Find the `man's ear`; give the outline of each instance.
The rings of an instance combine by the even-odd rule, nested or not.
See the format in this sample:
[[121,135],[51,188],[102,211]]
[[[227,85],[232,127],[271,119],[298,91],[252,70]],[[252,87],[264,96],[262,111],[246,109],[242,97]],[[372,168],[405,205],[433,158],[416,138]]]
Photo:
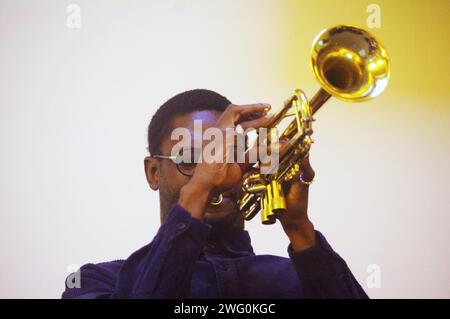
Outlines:
[[158,190],[159,186],[160,166],[160,161],[156,159],[149,156],[147,156],[144,160],[144,165],[146,177],[149,185],[152,190]]

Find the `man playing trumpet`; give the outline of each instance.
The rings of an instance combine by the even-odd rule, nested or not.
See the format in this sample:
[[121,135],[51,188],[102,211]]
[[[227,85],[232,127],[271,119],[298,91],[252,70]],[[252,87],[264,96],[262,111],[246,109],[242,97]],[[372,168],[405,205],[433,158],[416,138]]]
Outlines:
[[193,121],[200,120],[204,128],[233,129],[238,125],[244,129],[265,127],[270,119],[267,104],[235,105],[223,96],[208,90],[193,90],[176,95],[161,106],[151,120],[148,131],[148,146],[150,154],[144,161],[146,178],[151,189],[159,191],[161,226],[151,242],[130,255],[127,259],[97,264],[88,264],[81,267],[81,288],[66,288],[62,298],[329,298],[368,298],[356,280],[345,262],[330,246],[323,235],[315,229],[308,216],[308,189],[315,176],[307,155],[300,164],[299,175],[282,186],[285,191],[286,211],[278,219],[290,243],[288,247],[289,258],[267,255],[255,255],[248,232],[244,230],[244,219],[237,203],[242,181],[251,171],[251,163],[238,163],[234,161],[185,161],[172,154],[173,147],[181,141],[171,139],[171,132],[178,127],[189,130],[195,145],[204,145],[204,136],[195,133]]

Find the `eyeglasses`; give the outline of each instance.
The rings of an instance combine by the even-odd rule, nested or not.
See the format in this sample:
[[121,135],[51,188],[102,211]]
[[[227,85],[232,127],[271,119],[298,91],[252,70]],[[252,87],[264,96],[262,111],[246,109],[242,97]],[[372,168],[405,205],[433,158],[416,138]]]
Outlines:
[[[176,165],[177,169],[182,175],[190,177],[194,176],[195,169],[199,160],[202,155],[202,150],[197,148],[189,148],[185,149],[182,149],[178,155],[166,155],[158,154],[150,155],[150,157],[160,159],[168,159],[172,161]],[[237,150],[234,151],[235,156],[237,156]],[[234,145],[235,149],[238,145]],[[237,161],[237,158],[233,159]]]
[[[156,154],[154,155],[150,155],[151,158],[166,159],[172,160],[175,165],[176,165],[177,169],[182,175],[190,177],[193,176],[196,167],[198,162],[197,158],[201,155],[201,150],[195,149],[185,149],[177,155],[170,155],[172,156]],[[183,153],[187,151],[187,154]]]

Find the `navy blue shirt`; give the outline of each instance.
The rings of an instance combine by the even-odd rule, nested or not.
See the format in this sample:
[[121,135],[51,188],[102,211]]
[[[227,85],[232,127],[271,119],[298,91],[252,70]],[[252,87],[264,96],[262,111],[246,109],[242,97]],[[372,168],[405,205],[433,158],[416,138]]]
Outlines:
[[133,253],[128,259],[96,264],[86,264],[80,268],[81,288],[65,288],[62,298],[368,298],[343,259],[335,253],[321,233],[316,230],[316,243],[314,247],[295,253],[289,244],[288,248],[289,258],[267,255],[255,255],[248,232],[244,230],[234,232],[216,239],[210,237],[211,225],[194,218],[181,206],[174,204],[171,209],[167,219],[160,227],[152,242]]

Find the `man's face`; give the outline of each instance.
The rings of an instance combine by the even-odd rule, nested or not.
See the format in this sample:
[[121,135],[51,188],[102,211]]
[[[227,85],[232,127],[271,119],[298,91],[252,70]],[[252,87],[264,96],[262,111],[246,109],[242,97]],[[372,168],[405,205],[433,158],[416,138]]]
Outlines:
[[[152,165],[158,165],[158,176],[157,187],[160,191],[161,211],[161,221],[164,221],[171,206],[178,201],[181,188],[188,183],[191,177],[186,176],[179,172],[175,163],[171,160],[165,160],[151,159],[148,161],[154,161]],[[236,194],[235,189],[222,193],[223,197],[222,203],[216,206],[208,204],[206,208],[205,217],[205,221],[211,224],[213,228],[219,231],[227,231],[238,228],[243,228],[243,218],[239,211],[236,201]],[[179,128],[185,128],[190,131],[191,141],[184,140],[183,148],[190,148],[194,147],[194,140],[203,141],[202,132],[194,132],[194,120],[201,120],[203,133],[208,128],[214,126],[221,113],[213,110],[202,110],[175,117],[172,121],[171,125],[172,129]],[[171,155],[172,149],[176,144],[180,145],[181,138],[178,140],[171,140],[169,135],[161,144],[160,154],[165,155]],[[147,179],[153,178],[148,174],[149,168],[147,162],[146,165]],[[212,193],[211,197],[216,194]]]

